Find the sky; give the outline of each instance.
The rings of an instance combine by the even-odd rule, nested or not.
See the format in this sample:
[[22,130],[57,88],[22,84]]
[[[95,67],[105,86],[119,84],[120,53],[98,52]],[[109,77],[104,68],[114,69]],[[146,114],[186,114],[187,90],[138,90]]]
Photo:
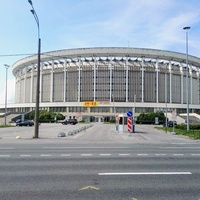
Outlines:
[[[41,44],[41,52],[45,52],[57,50],[78,48],[101,47],[121,47],[148,48],[166,50],[184,53],[186,52],[186,33],[182,28],[189,25],[191,28],[188,33],[188,53],[193,56],[200,57],[200,0],[104,0],[32,0],[33,5],[39,19]],[[6,70],[4,64],[9,65],[7,83],[8,104],[15,102],[15,78],[12,73],[12,67],[15,62],[30,55],[37,54],[38,46],[38,31],[36,22],[31,12],[31,7],[27,0],[0,0],[0,104],[5,104]]]

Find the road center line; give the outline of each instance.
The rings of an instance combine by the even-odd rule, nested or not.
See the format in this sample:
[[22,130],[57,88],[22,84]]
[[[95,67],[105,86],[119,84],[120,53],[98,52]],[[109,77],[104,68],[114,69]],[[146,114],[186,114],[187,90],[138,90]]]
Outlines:
[[42,147],[45,149],[131,149],[131,147]]
[[0,155],[0,157],[10,157],[10,155]]
[[50,157],[52,155],[45,154],[43,154],[39,156],[43,157]]
[[31,155],[20,155],[20,157],[31,157]]
[[158,148],[165,149],[200,149],[200,147],[186,147],[182,146],[178,147],[169,146],[167,147],[160,147]]
[[111,156],[111,154],[100,154],[100,156]]
[[117,173],[98,173],[98,175],[103,176],[119,175],[190,175],[193,173],[189,172],[117,172],[119,173],[115,172]]
[[81,156],[93,156],[93,154],[81,154]]

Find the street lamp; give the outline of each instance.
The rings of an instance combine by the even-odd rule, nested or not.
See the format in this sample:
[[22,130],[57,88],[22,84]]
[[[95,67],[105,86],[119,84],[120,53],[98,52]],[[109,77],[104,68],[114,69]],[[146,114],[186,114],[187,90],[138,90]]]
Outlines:
[[6,120],[7,110],[7,71],[10,66],[6,64],[4,64],[6,71],[6,81],[5,94],[5,127],[7,124]]
[[186,90],[187,106],[187,131],[189,131],[189,91],[188,76],[189,71],[188,64],[188,30],[191,28],[188,26],[183,28],[186,32]]
[[28,0],[29,4],[31,5],[32,9],[30,10],[34,17],[37,24],[38,32],[38,54],[37,75],[36,92],[36,98],[35,115],[35,123],[34,138],[38,138],[39,136],[39,103],[40,97],[39,99],[40,95],[40,53],[41,45],[40,32],[39,19],[34,8],[31,0]]

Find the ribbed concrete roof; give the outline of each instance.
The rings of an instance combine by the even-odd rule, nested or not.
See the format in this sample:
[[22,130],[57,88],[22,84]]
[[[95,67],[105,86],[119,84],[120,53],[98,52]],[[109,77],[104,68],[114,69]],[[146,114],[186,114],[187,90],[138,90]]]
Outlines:
[[[163,60],[171,60],[177,62],[181,62],[185,63],[186,61],[186,55],[182,53],[180,53],[169,51],[152,49],[140,48],[136,48],[114,47],[102,47],[100,48],[84,48],[70,49],[54,51],[43,53],[41,55],[41,62],[56,60],[60,60],[69,58],[74,59],[72,58],[83,57],[107,57],[111,56],[116,57],[122,57],[126,56],[135,57],[142,58],[140,57],[156,59],[157,58]],[[33,64],[37,64],[37,55],[33,56],[30,56],[20,60],[15,63],[14,63],[12,72],[14,76],[18,69],[20,69]],[[193,56],[189,55],[188,58],[188,63],[200,68],[200,58]]]

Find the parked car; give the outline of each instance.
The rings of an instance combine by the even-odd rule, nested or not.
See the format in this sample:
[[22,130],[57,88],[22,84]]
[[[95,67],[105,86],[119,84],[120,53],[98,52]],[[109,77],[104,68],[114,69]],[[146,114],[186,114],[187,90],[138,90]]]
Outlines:
[[16,126],[33,126],[34,124],[34,122],[32,121],[26,121],[22,122],[18,122],[17,121]]
[[[177,123],[176,121],[168,121],[167,123],[167,127],[172,127],[178,124]],[[166,123],[164,123],[163,126],[166,127]]]
[[76,125],[78,123],[77,119],[68,119],[66,120],[65,120],[61,123],[64,125],[71,124],[72,125]]

